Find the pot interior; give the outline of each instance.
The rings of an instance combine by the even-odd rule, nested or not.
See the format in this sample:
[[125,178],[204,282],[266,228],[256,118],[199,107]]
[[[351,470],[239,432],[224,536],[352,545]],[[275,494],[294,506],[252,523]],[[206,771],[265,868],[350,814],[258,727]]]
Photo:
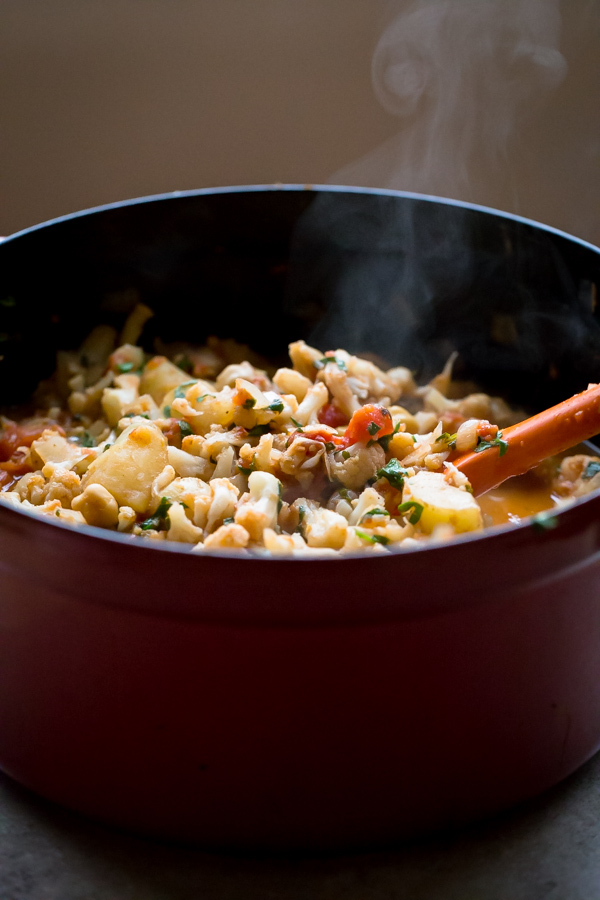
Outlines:
[[148,350],[158,335],[166,342],[182,338],[200,344],[210,334],[238,339],[278,363],[285,362],[287,342],[301,337],[324,350],[342,347],[354,353],[375,354],[390,365],[405,364],[424,380],[439,371],[453,349],[459,352],[455,373],[527,409],[542,408],[582,389],[600,377],[600,330],[596,301],[600,272],[600,254],[593,247],[532,223],[438,199],[348,189],[252,188],[193,192],[125,203],[70,217],[22,233],[0,245],[0,404],[20,402],[53,370],[57,348],[75,348],[98,322],[120,325],[136,303],[143,302],[155,311],[141,338]]

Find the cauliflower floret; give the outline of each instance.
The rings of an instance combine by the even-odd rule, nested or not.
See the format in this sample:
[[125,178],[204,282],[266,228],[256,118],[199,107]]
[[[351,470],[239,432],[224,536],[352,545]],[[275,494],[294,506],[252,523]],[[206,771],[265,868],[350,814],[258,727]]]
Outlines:
[[74,472],[57,466],[42,491],[42,497],[44,501],[56,499],[60,501],[63,508],[67,509],[71,507],[73,501],[81,491],[81,481],[78,475]]
[[323,369],[319,372],[318,379],[324,382],[340,410],[350,419],[354,413],[362,406],[354,394],[346,371],[340,369],[338,365],[334,363],[332,364],[326,364]]
[[281,485],[280,481],[270,473],[254,471],[249,475],[248,482],[249,492],[241,498],[235,516],[235,522],[246,528],[252,539],[256,541],[260,540],[265,528],[276,528],[280,497]]
[[348,523],[344,517],[331,510],[324,508],[312,509],[308,508],[303,521],[303,532],[309,547],[326,547],[334,549],[341,549],[345,542]]
[[237,487],[226,478],[214,479],[209,483],[212,493],[211,502],[207,517],[206,528],[208,532],[214,531],[216,527],[222,524],[225,519],[234,517],[236,506],[240,493]]
[[288,348],[290,358],[295,369],[310,380],[314,381],[317,371],[315,364],[323,357],[323,353],[316,349],[309,346],[302,340],[290,344]]
[[246,529],[240,525],[233,523],[220,526],[214,533],[208,535],[203,543],[196,546],[195,550],[209,549],[230,550],[236,550],[245,548],[249,544],[250,536]]
[[331,480],[338,481],[346,487],[353,490],[362,488],[367,481],[376,475],[377,471],[385,465],[385,453],[383,449],[377,442],[370,446],[360,444],[354,444],[344,451],[335,451],[327,454]]
[[300,403],[304,398],[312,385],[312,381],[308,378],[296,370],[288,368],[281,368],[274,374],[273,381],[278,391],[282,394],[291,394],[295,396],[296,400]]
[[117,525],[119,518],[119,509],[116,501],[107,489],[100,484],[91,484],[71,502],[71,508],[81,513],[88,524],[106,528],[111,528]]
[[318,415],[323,406],[329,402],[329,394],[326,385],[321,382],[316,382],[307,392],[303,400],[299,405],[294,415],[295,420],[303,426],[319,424],[318,419]]
[[360,523],[366,513],[374,509],[381,509],[385,510],[385,500],[383,496],[372,487],[366,487],[359,496],[358,500],[353,503],[353,510],[348,521],[350,525],[356,525]]
[[118,532],[124,532],[130,530],[135,525],[137,517],[135,511],[129,507],[125,506],[121,506],[118,515]]
[[35,505],[44,503],[43,490],[46,484],[46,480],[40,472],[28,472],[20,478],[14,486],[13,490],[17,493],[21,500],[27,500]]
[[252,364],[247,361],[243,361],[239,363],[233,363],[227,366],[221,371],[216,380],[216,386],[219,391],[226,386],[233,387],[238,379],[243,379],[248,382],[256,383],[255,380],[260,381],[262,385],[268,382],[266,371],[255,368]]
[[202,539],[203,533],[201,529],[196,527],[187,516],[183,504],[176,502],[171,505],[167,514],[168,529],[167,532],[167,540],[185,543],[191,543],[196,544]]

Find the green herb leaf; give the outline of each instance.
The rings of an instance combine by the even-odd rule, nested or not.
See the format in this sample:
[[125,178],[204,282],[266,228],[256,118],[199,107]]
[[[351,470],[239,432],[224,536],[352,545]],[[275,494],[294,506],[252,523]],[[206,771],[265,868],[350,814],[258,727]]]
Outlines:
[[248,437],[258,437],[264,435],[270,431],[270,424],[264,424],[262,425],[256,425],[251,429],[247,433]]
[[248,397],[242,405],[242,408],[247,409],[252,409],[255,405],[257,400],[253,397]]
[[450,449],[454,449],[456,445],[456,433],[450,435],[448,432],[444,432],[439,436],[437,437],[435,443],[446,443]]
[[214,397],[214,395],[207,393],[204,394],[197,397],[195,402],[198,403],[202,402],[202,401],[208,397]]
[[189,424],[184,420],[179,420],[178,423],[179,424],[181,439],[188,436],[192,436],[193,432]]
[[348,489],[344,487],[341,487],[338,492],[341,497],[346,501],[350,501],[350,497],[348,491]]
[[362,515],[361,520],[366,517],[379,516],[389,516],[387,510],[377,507],[375,507]]
[[298,507],[298,524],[295,532],[303,533],[303,523],[306,513],[306,507],[302,505]]
[[282,400],[276,400],[267,407],[271,411],[277,413],[281,413],[284,408],[284,404]]
[[86,429],[80,437],[79,435],[78,441],[79,445],[87,448],[95,446],[95,442],[93,438]]
[[297,429],[301,432],[303,431],[303,426],[297,420],[292,417],[290,417],[291,422],[295,425]]
[[105,445],[102,452],[106,452],[109,448],[113,446],[112,444],[105,444]]
[[385,545],[389,544],[390,540],[389,538],[383,535],[376,534],[370,535],[356,528],[355,532],[360,538],[373,544],[378,543]]
[[396,458],[392,458],[385,466],[378,470],[377,477],[387,479],[391,486],[398,490],[402,490],[404,485],[404,479],[408,473],[407,469],[403,468],[400,463]]
[[591,460],[587,465],[582,477],[585,480],[591,480],[594,476],[600,472],[600,461]]
[[134,367],[134,362],[125,362],[117,365],[116,368],[118,372],[124,374],[132,371]]
[[408,501],[398,506],[398,514],[404,514],[409,513],[412,509],[412,513],[408,517],[410,524],[415,525],[419,522],[423,511],[423,505],[414,501]]
[[381,430],[381,426],[377,425],[374,421],[371,421],[367,427],[367,430],[370,435],[373,436],[377,434],[377,432]]
[[489,441],[486,441],[480,438],[477,446],[475,447],[474,452],[478,453],[496,446],[499,448],[499,457],[503,456],[508,451],[508,443],[502,439],[502,432],[498,432],[497,437]]
[[163,416],[167,418],[171,418],[171,407],[166,405],[163,409]]
[[345,362],[341,359],[335,355],[333,356],[325,356],[313,362],[314,367],[319,370],[325,367],[329,363],[333,363],[337,365],[342,371],[347,371],[347,367]]
[[327,441],[329,442],[325,442],[325,447],[327,452],[331,452],[335,450],[335,445],[333,442]]
[[232,517],[225,517],[223,521],[223,525],[227,525],[234,524],[234,518]]
[[345,450],[343,450],[342,453],[342,458],[345,460],[349,459],[351,455],[349,451]]
[[251,465],[248,467],[244,467],[239,464],[237,466],[238,469],[242,474],[247,475],[251,474],[256,468],[256,461],[254,456]]

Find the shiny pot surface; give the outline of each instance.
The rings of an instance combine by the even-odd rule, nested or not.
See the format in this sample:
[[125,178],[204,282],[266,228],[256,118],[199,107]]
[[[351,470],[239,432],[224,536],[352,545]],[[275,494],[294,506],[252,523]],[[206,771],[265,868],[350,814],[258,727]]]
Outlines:
[[[180,547],[158,548],[86,527],[78,530],[0,505],[0,764],[10,775],[48,798],[121,827],[214,846],[323,848],[371,845],[469,820],[537,793],[572,772],[600,746],[600,499],[594,495],[560,512],[553,530],[540,531],[525,523],[431,548],[338,560],[254,559],[191,554]],[[458,348],[465,376],[531,409],[559,400],[599,378],[600,338],[593,296],[600,277],[600,254],[591,246],[526,221],[454,203],[400,194],[341,189],[255,188],[206,191],[136,201],[72,216],[19,234],[0,245],[0,295],[17,301],[0,309],[0,392],[5,405],[23,398],[53,367],[56,348],[76,346],[96,322],[120,323],[139,299],[156,310],[143,338],[234,336],[279,361],[288,340],[302,336],[322,346],[374,352],[429,376]],[[498,324],[512,319],[511,341]]]

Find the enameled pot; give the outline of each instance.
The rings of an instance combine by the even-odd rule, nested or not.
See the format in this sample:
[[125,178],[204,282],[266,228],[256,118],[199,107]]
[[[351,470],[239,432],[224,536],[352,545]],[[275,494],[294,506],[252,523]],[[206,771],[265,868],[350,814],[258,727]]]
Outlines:
[[[540,531],[531,524],[502,528],[435,547],[337,560],[266,559],[194,554],[178,546],[161,547],[87,527],[76,529],[0,504],[0,765],[7,773],[45,797],[122,828],[213,846],[322,849],[374,845],[468,821],[538,793],[568,775],[600,747],[600,498],[593,495],[558,513],[554,528]],[[0,401],[7,405],[24,399],[42,376],[51,373],[57,347],[75,347],[97,322],[120,323],[140,299],[155,310],[143,340],[233,336],[279,362],[288,340],[303,336],[320,347],[374,353],[430,376],[456,348],[462,375],[530,410],[558,401],[600,377],[600,332],[595,305],[600,253],[590,245],[534,223],[463,204],[395,192],[280,186],[208,190],[148,198],[81,213],[22,232],[0,244],[0,302],[0,348]]]

